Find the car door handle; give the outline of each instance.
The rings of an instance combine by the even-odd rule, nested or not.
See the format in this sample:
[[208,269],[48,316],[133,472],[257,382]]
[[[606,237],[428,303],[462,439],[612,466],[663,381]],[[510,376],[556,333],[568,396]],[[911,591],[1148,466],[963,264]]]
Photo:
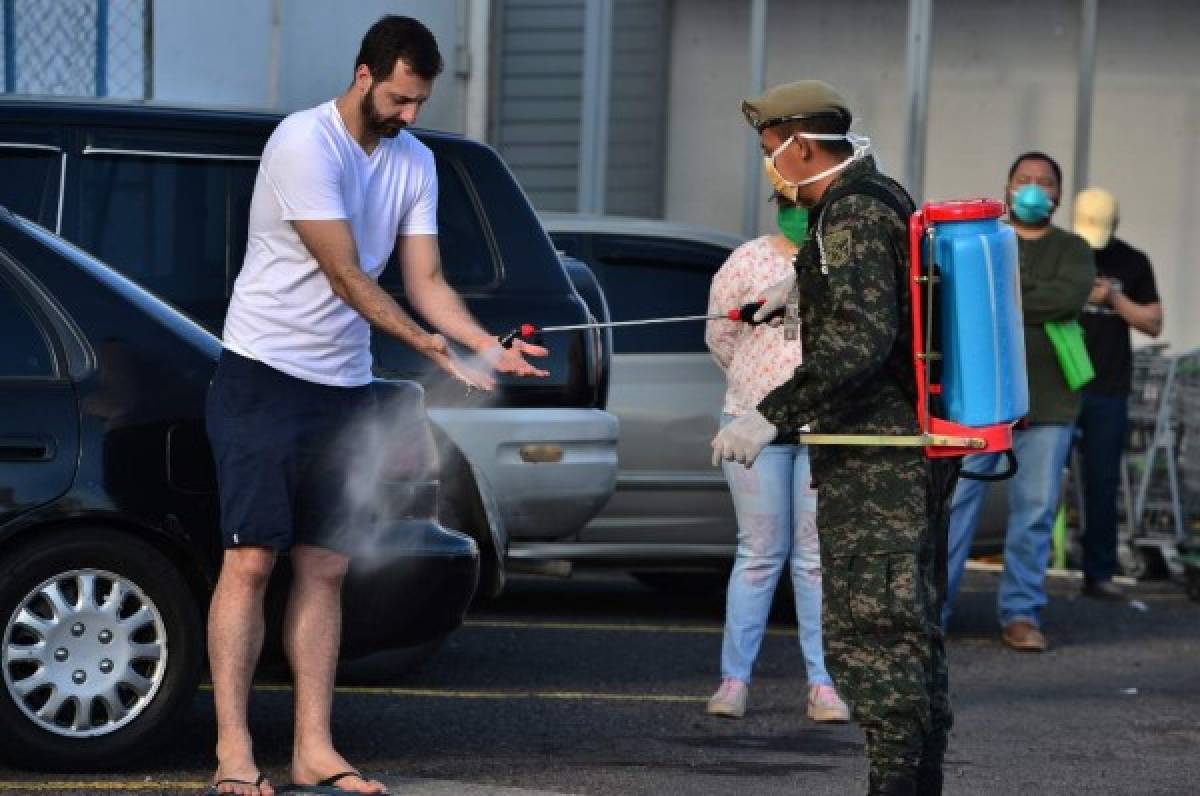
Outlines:
[[19,461],[26,462],[47,461],[54,458],[56,449],[53,439],[42,435],[24,434],[0,434],[0,461]]

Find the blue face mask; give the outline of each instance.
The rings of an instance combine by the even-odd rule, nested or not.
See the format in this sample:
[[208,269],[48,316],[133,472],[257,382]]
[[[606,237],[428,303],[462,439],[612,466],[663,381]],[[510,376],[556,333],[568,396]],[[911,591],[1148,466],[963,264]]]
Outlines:
[[1045,190],[1038,185],[1030,183],[1021,187],[1012,193],[1010,204],[1010,212],[1018,221],[1028,224],[1037,224],[1048,220],[1054,208],[1054,204]]

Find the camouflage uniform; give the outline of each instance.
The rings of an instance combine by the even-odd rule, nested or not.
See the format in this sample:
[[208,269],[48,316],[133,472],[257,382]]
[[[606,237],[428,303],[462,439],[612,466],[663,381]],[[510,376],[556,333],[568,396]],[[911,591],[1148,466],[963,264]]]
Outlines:
[[[919,447],[811,446],[812,475],[817,488],[823,580],[823,628],[827,664],[840,690],[853,704],[855,718],[865,732],[873,793],[940,793],[941,765],[952,720],[939,606],[945,570],[944,543],[946,507],[957,465],[929,462]],[[811,207],[813,228],[795,260],[800,295],[804,363],[760,404],[758,412],[788,435],[807,423],[820,433],[916,434],[906,226],[896,212],[879,199],[856,193]],[[907,209],[913,204],[901,187],[878,173],[871,157],[848,166],[824,194],[830,198],[848,185],[881,184]]]

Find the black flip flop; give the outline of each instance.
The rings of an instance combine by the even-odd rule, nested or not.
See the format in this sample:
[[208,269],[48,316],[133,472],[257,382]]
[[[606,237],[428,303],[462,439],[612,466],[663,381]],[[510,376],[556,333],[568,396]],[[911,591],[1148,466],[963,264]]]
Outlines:
[[[312,785],[289,784],[275,790],[277,794],[284,793],[295,794],[299,796],[343,796],[347,794],[353,794],[358,792],[338,787],[336,783],[344,778],[353,776],[368,781],[359,771],[348,770],[325,778]],[[386,790],[370,796],[388,796],[391,792]]]
[[229,796],[229,794],[222,794],[219,789],[221,785],[226,784],[245,785],[255,787],[261,795],[261,787],[267,777],[261,772],[255,781],[244,780],[235,778],[224,778],[214,783],[204,792],[204,796]]

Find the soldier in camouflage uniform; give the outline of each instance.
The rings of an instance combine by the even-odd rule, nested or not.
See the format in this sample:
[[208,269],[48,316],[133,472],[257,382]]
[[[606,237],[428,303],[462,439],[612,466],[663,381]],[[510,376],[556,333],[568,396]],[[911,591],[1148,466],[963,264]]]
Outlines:
[[[769,289],[760,317],[798,297],[804,360],[791,379],[769,394],[755,411],[726,426],[713,442],[717,456],[750,464],[761,448],[779,436],[792,437],[805,425],[820,433],[917,435],[906,221],[914,206],[903,188],[877,171],[863,139],[848,132],[852,116],[845,101],[828,85],[812,80],[775,87],[764,96],[743,103],[743,111],[759,133],[772,187],[809,208],[813,224],[795,260],[796,278]],[[864,731],[870,767],[870,794],[940,794],[941,766],[952,718],[947,692],[947,671],[939,613],[944,584],[946,504],[958,471],[956,463],[930,462],[919,448],[871,446],[811,446],[812,477],[817,488],[824,599],[823,627],[829,669]]]

